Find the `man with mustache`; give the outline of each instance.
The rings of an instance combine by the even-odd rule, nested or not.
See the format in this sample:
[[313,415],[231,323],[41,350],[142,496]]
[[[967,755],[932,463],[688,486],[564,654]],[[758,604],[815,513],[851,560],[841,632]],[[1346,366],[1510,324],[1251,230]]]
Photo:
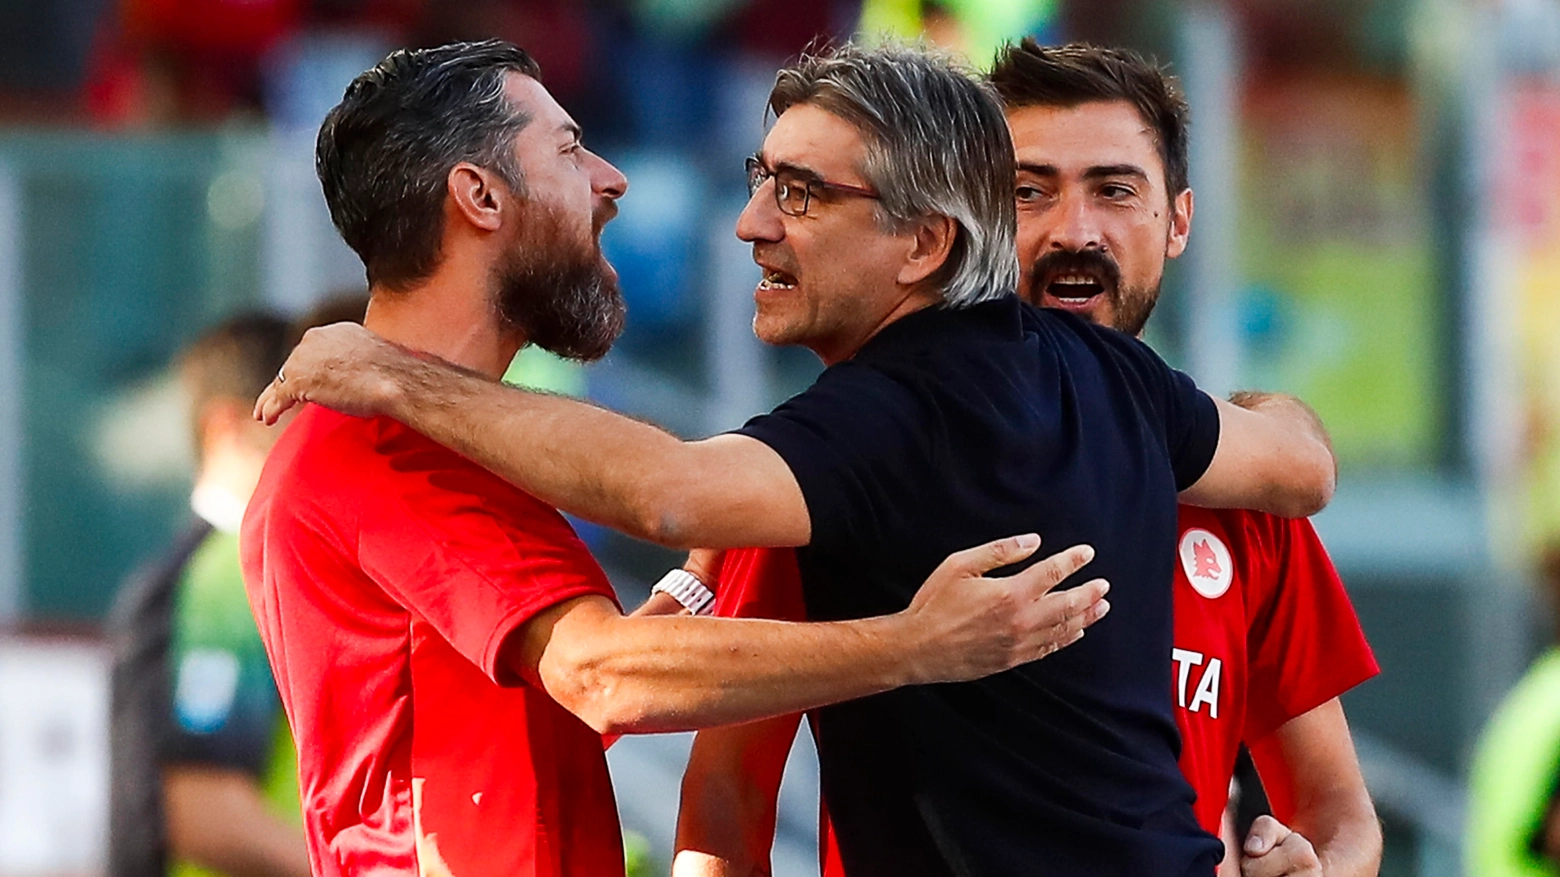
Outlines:
[[[1239,510],[1214,511],[1182,505],[1178,527],[1171,690],[1182,741],[1180,764],[1197,793],[1196,812],[1204,829],[1219,832],[1238,747],[1249,744],[1280,820],[1264,815],[1228,861],[1231,870],[1255,877],[1375,874],[1380,862],[1382,839],[1338,696],[1379,672],[1345,592],[1310,522]],[[1194,203],[1187,179],[1187,108],[1172,77],[1132,52],[1088,46],[1043,47],[1027,40],[1002,52],[990,79],[1005,103],[1016,152],[1020,292],[1026,299],[1137,336],[1157,301],[1166,260],[1185,251]],[[676,874],[744,874],[767,861],[774,833],[775,797],[798,717],[700,732],[685,776]],[[719,613],[753,617],[804,618],[794,560],[771,548],[727,553],[718,575]],[[823,872],[831,877],[845,874],[826,819],[822,840]],[[1242,393],[1241,405],[1262,405],[1262,396]]]
[[[545,875],[553,877],[622,877],[625,859],[600,734],[681,729],[747,720],[914,684],[963,681],[1033,661],[1077,639],[1106,610],[1099,579],[1056,595],[1046,592],[1086,563],[1091,551],[1078,546],[1005,579],[982,579],[981,571],[1026,560],[1040,542],[1033,534],[988,544],[943,562],[908,606],[875,617],[823,625],[622,615],[603,573],[556,510],[392,420],[353,418],[312,406],[303,410],[272,449],[244,518],[240,542],[246,589],[298,748],[304,823],[313,874]],[[620,172],[581,146],[579,129],[542,87],[532,59],[511,45],[494,41],[395,53],[354,81],[319,131],[317,167],[334,223],[364,261],[371,290],[366,326],[425,358],[438,357],[494,381],[525,342],[581,359],[602,355],[622,327],[622,304],[597,239],[627,184]]]
[[1256,413],[1213,401],[1131,338],[1021,304],[1014,295],[1013,149],[999,104],[989,90],[940,58],[915,49],[846,47],[782,69],[769,101],[777,119],[748,168],[751,199],[737,226],[765,274],[755,293],[755,333],[768,342],[806,345],[829,366],[813,387],[735,433],[692,443],[579,402],[524,393],[412,357],[366,332],[336,326],[308,337],[257,406],[269,418],[301,398],[358,414],[385,412],[470,456],[550,503],[666,545],[797,545],[807,610],[816,619],[852,619],[906,604],[940,546],[1025,521],[1050,534],[1088,535],[1117,595],[1110,618],[1060,654],[980,683],[913,687],[819,710],[823,777],[846,865],[859,874],[1015,874],[1044,863],[1055,874],[1207,875],[1218,859],[1219,843],[1195,825],[1189,789],[1175,767],[1175,730],[1164,688],[1164,657],[1171,647],[1169,578],[1177,490],[1211,504],[1257,504],[1292,513],[1312,512],[1330,495],[1334,473],[1325,435],[1303,405],[1277,401]]

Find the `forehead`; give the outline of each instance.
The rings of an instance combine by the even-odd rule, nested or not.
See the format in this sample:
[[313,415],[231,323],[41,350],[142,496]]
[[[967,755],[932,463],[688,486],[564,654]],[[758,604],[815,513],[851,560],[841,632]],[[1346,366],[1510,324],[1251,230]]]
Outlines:
[[865,155],[865,143],[861,134],[853,124],[830,112],[810,104],[799,104],[788,109],[779,116],[764,141],[763,158],[772,167],[791,165],[812,170],[825,177],[843,182],[856,173]]
[[552,138],[558,136],[561,129],[574,125],[572,118],[537,79],[511,71],[506,76],[504,91],[512,105],[531,117],[531,121],[521,133],[521,137],[543,137]]
[[1090,167],[1135,165],[1147,171],[1157,180],[1163,180],[1164,170],[1156,144],[1154,131],[1133,105],[1125,101],[1086,102],[1072,107],[1033,106],[1017,108],[1006,113],[1019,164],[1055,166],[1063,175],[1080,173]]

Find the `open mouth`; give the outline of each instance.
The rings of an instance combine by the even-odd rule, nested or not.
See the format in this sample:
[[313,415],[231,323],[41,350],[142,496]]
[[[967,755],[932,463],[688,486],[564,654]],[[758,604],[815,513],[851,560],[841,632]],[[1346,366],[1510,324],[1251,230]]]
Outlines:
[[796,278],[792,275],[773,269],[765,269],[759,285],[759,289],[767,289],[782,290],[794,288],[797,284]]
[[1082,305],[1106,291],[1106,286],[1099,278],[1087,273],[1069,273],[1054,275],[1044,286],[1044,292],[1050,297],[1065,305]]

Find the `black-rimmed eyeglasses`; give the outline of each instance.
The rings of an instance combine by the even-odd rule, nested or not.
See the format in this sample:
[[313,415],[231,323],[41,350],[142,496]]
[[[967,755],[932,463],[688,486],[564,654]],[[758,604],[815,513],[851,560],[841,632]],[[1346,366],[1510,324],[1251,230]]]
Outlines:
[[784,168],[771,172],[757,156],[751,156],[745,162],[750,199],[766,181],[773,179],[776,205],[785,214],[797,217],[806,215],[815,190],[833,192],[878,200],[879,194],[868,188],[811,178],[799,172]]

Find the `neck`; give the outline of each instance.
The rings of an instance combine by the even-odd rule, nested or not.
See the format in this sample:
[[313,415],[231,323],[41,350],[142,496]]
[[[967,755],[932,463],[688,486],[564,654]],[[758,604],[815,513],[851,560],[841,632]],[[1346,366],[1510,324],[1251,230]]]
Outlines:
[[408,348],[432,355],[495,379],[501,377],[524,342],[523,336],[515,330],[504,326],[491,299],[483,289],[474,295],[474,286],[455,273],[441,267],[431,278],[403,291],[373,288],[364,323],[365,327],[388,340]]
[[938,304],[942,300],[940,292],[918,289],[905,290],[901,298],[885,313],[862,331],[838,343],[813,346],[812,350],[826,367],[850,359],[868,342],[888,326],[908,315]]
[[192,496],[192,504],[201,515],[220,530],[229,531],[236,529],[237,521],[257,485],[265,459],[264,453],[246,450],[233,442],[212,442],[203,451],[203,458]]

